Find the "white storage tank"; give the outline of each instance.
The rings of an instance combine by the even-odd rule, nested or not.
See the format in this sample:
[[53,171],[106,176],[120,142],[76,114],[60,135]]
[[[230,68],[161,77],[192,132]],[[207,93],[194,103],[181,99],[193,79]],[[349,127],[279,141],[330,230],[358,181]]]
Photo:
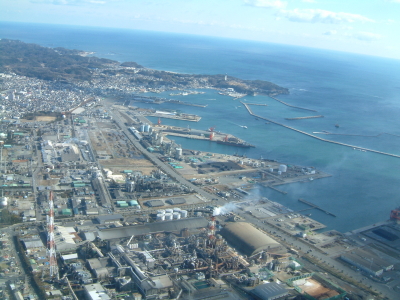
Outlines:
[[273,168],[269,168],[269,172],[273,173]]
[[146,131],[145,130],[145,126],[143,123],[140,127],[139,131],[142,132]]
[[279,176],[280,175],[282,174],[282,171],[279,171],[277,172]]
[[180,212],[174,212],[173,215],[173,219],[180,219],[181,217],[181,216]]
[[165,216],[165,220],[168,221],[173,219],[173,214],[169,213],[166,213]]
[[165,214],[166,212],[167,211],[160,209],[162,210],[157,210],[157,214]]
[[5,207],[6,206],[8,205],[8,198],[6,197],[2,197],[0,205]]
[[149,126],[151,125],[147,124],[144,126],[144,132],[149,132],[151,127]]
[[186,210],[181,210],[180,213],[182,218],[187,218],[188,214],[188,211]]
[[283,164],[282,163],[279,167],[279,171],[283,172],[281,173],[287,172],[287,166]]
[[157,214],[157,216],[156,220],[159,221],[164,221],[165,219],[165,214]]
[[173,209],[165,209],[165,213],[173,214],[171,213],[173,213]]
[[176,148],[176,157],[178,158],[182,156],[182,148]]
[[176,212],[180,212],[181,210],[181,208],[177,207],[173,208],[173,211]]

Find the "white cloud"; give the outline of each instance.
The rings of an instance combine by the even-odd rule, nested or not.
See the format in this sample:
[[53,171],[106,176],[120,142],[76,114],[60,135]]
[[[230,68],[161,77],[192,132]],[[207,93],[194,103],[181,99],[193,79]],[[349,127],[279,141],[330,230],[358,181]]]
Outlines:
[[[108,2],[105,0],[31,0],[31,2],[36,3],[41,3],[59,5],[72,5],[91,4],[96,4],[94,5],[101,4],[105,4]],[[110,2],[109,0],[107,1]],[[114,1],[116,0],[111,0]]]
[[318,9],[295,9],[291,10],[281,10],[279,14],[280,15],[287,18],[289,20],[295,22],[323,23],[337,24],[342,23],[352,23],[357,21],[366,22],[376,22],[373,20],[368,18],[361,15],[341,12],[337,12],[339,13]]
[[335,30],[330,30],[326,32],[325,31],[324,35],[336,35],[337,33],[337,31]]
[[302,0],[302,2],[309,3],[318,3],[314,0]]
[[287,4],[288,3],[280,0],[244,0],[245,3],[250,6],[261,7],[265,8],[269,8],[282,9],[286,7]]
[[382,36],[379,34],[377,34],[369,32],[361,32],[354,34],[351,36],[359,40],[366,41],[373,41],[381,39]]

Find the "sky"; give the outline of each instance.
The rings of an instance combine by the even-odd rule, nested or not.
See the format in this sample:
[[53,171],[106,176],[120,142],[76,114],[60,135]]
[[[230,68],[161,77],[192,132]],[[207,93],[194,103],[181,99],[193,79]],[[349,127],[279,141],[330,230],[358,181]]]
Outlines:
[[170,32],[253,40],[334,50],[400,59],[400,0],[1,0],[0,21],[75,25],[101,27],[122,28]]

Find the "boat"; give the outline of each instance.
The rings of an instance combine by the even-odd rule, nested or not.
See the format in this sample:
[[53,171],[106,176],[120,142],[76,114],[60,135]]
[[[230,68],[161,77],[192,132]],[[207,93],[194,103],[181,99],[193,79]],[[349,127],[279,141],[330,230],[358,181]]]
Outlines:
[[247,129],[247,126],[239,126],[245,129]]
[[335,124],[335,127],[338,128],[339,128],[339,124]]
[[247,148],[255,148],[255,146],[251,144],[243,142],[233,142],[221,140],[217,140],[216,143],[225,145],[238,147]]

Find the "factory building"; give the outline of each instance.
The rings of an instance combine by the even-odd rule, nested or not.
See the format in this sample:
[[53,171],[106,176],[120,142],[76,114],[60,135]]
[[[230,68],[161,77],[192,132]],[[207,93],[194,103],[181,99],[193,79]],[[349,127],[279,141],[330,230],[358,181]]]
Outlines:
[[285,248],[276,241],[264,233],[260,231],[254,227],[250,224],[245,222],[234,222],[226,225],[221,231],[221,235],[234,247],[239,251],[248,256],[252,256],[262,251],[266,251],[270,253],[281,254],[285,252]]
[[263,284],[262,284],[253,289],[251,292],[255,299],[260,300],[272,300],[281,298],[287,295],[288,295],[288,290],[286,289],[281,285],[274,282]]
[[393,269],[393,264],[381,258],[374,253],[361,249],[355,249],[350,252],[343,254],[340,258],[346,262],[357,267],[358,268],[374,276],[378,276],[382,275],[383,271],[385,271]]
[[106,291],[100,283],[92,283],[94,284],[84,285],[84,289],[85,299],[92,300],[111,300]]
[[133,235],[136,236],[147,234],[162,232],[175,232],[180,234],[180,231],[187,228],[189,230],[200,228],[206,228],[208,225],[208,220],[202,217],[197,217],[191,218],[180,219],[168,221],[149,223],[142,225],[127,226],[115,228],[109,228],[93,232],[94,231],[89,231],[84,233],[84,238],[87,240],[94,240],[98,236],[103,240],[118,239],[130,237]]

